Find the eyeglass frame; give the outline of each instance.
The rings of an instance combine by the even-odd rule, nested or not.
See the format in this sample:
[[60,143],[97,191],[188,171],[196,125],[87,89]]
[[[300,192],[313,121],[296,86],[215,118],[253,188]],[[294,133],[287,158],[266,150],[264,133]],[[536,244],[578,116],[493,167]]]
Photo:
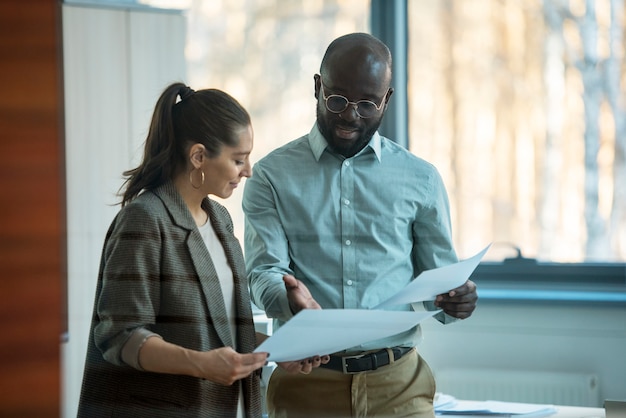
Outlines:
[[[357,115],[358,116],[363,119],[368,119],[373,117],[376,115],[368,116],[363,116],[359,113],[358,108],[359,103],[363,102],[373,104],[377,112],[380,112],[383,107],[385,100],[390,89],[388,89],[381,101],[380,105],[378,105],[374,102],[370,100],[363,99],[356,102],[352,102],[346,97],[342,95],[336,94],[331,94],[327,97],[325,94],[324,84],[320,76],[319,80],[321,89],[322,97],[324,101],[326,109],[330,112],[334,114],[340,114],[346,111],[350,105],[352,105]],[[330,109],[328,105],[328,100],[333,97],[338,97],[344,99],[346,102],[346,106],[340,111],[335,111]]]

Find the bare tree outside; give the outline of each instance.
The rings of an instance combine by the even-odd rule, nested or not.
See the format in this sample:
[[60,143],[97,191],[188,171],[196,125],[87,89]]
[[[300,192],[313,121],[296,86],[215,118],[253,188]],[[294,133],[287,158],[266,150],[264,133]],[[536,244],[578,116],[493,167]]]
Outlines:
[[[410,118],[410,147],[414,153],[434,163],[441,171],[450,192],[456,245],[461,256],[469,256],[484,243],[492,241],[519,249],[526,256],[556,262],[626,261],[626,129],[623,82],[626,72],[623,49],[624,35],[624,0],[540,0],[512,2],[503,0],[424,0],[409,3],[411,62],[409,82]],[[496,251],[490,251],[492,258],[502,257]]]
[[610,0],[609,54],[605,64],[606,94],[614,119],[615,142],[613,160],[613,178],[614,190],[609,225],[610,241],[616,255],[623,259],[626,252],[626,101],[623,88],[622,79],[624,75],[624,65],[626,57],[624,53],[625,21],[625,5],[623,0]]

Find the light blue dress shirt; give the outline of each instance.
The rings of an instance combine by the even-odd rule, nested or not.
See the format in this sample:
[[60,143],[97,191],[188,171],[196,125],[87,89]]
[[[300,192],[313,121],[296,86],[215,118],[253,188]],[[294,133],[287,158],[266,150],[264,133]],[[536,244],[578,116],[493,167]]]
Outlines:
[[[316,124],[310,133],[275,150],[255,164],[252,177],[247,179],[243,199],[243,209],[246,216],[245,231],[245,256],[253,302],[274,319],[276,328],[293,316],[289,308],[282,276],[291,273],[307,286],[315,300],[324,308],[369,309],[390,297],[404,287],[423,270],[435,268],[458,261],[452,241],[448,197],[442,180],[435,167],[392,141],[376,133],[366,147],[354,157],[347,158],[331,152]],[[365,350],[395,346],[415,346],[419,342],[421,330],[417,327],[401,334],[355,347],[349,351]],[[440,313],[437,317],[444,324],[455,319]],[[435,309],[433,302],[424,303],[425,309]],[[396,310],[411,310],[411,305],[401,305]]]

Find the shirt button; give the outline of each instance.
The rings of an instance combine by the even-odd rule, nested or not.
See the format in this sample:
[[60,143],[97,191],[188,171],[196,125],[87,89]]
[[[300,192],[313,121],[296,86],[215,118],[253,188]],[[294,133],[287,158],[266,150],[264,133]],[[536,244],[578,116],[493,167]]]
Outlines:
[[351,246],[351,240],[347,240],[346,239],[345,244],[349,246],[350,244]]
[[348,286],[352,286],[353,283],[352,280],[349,280],[346,282]]
[[344,203],[345,205],[349,205],[350,204],[350,200],[348,199],[344,199]]
[[345,163],[345,166],[350,166],[350,161],[345,161],[344,165]]

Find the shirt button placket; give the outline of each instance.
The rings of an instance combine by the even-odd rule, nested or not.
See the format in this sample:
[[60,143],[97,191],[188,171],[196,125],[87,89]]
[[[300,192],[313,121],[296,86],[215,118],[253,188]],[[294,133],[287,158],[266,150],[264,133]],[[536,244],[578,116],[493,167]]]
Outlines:
[[341,194],[340,198],[341,208],[341,234],[343,245],[342,251],[343,271],[343,280],[344,284],[343,291],[345,308],[357,308],[359,305],[359,298],[357,293],[356,278],[356,249],[353,241],[355,224],[355,212],[353,202],[354,180],[354,168],[350,160],[345,160],[341,167]]

